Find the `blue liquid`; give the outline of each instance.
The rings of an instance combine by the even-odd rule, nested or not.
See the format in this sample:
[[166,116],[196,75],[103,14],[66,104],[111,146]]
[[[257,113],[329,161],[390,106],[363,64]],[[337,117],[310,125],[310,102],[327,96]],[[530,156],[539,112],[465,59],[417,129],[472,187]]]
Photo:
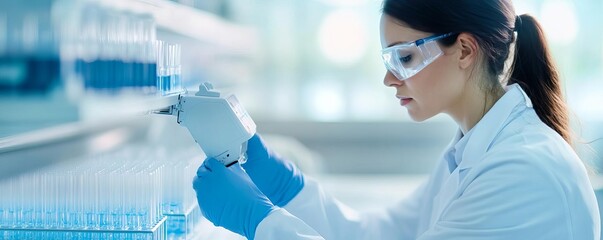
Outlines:
[[5,210],[4,212],[3,208],[0,208],[0,227],[5,227],[7,223],[7,221],[5,217],[4,218],[4,214]]
[[83,226],[79,219],[78,213],[74,212],[70,212],[68,221],[69,223],[68,227],[75,228],[83,228]]
[[24,209],[22,212],[22,221],[21,219],[22,224],[20,224],[24,227],[33,226],[33,210],[31,209]]
[[155,231],[149,231],[151,229],[144,229],[149,232],[122,232],[106,231],[102,232],[81,230],[75,230],[71,229],[48,231],[46,229],[16,230],[4,229],[0,230],[0,239],[98,239],[125,240],[123,239],[140,240],[167,240],[167,235],[165,223],[164,221]]
[[90,212],[86,212],[85,215],[86,220],[85,221],[85,229],[94,229],[93,222],[94,224],[94,214]]
[[50,211],[46,211],[45,216],[45,220],[44,227],[47,228],[53,228],[57,226],[53,223],[56,223],[53,218],[55,214],[54,212]]
[[156,74],[157,65],[154,63],[130,62],[126,62],[119,60],[96,60],[91,62],[87,62],[82,60],[77,60],[75,64],[75,71],[83,78],[85,89],[99,90],[104,92],[113,93],[117,92],[123,88],[134,89],[145,87],[151,87],[156,86],[157,72]]
[[132,226],[136,226],[136,213],[135,209],[131,209],[127,212],[125,213],[126,217],[126,225],[131,229],[134,227]]
[[182,88],[181,79],[181,75],[179,74],[175,74],[171,76],[172,82],[172,87],[171,89],[176,92],[176,91],[180,91]]
[[124,219],[123,218],[122,214],[116,213],[112,213],[111,216],[113,220],[113,228],[116,229],[122,229],[124,227],[122,219]]
[[0,92],[22,93],[26,94],[31,93],[46,93],[52,90],[52,88],[60,84],[60,71],[61,63],[59,58],[47,58],[25,57],[0,57]]
[[168,214],[167,216],[168,218],[166,222],[167,233],[170,239],[185,239],[190,236],[190,234],[194,232],[194,229],[197,225],[201,219],[201,213],[199,207],[195,207],[187,210],[189,212],[183,212],[175,214]]
[[108,212],[102,212],[99,214],[100,222],[100,228],[103,229],[108,229],[110,228],[109,221],[108,216],[109,218],[109,214],[106,213]]
[[180,204],[176,203],[171,202],[169,212],[172,213],[181,213],[184,212],[180,210]]
[[144,86],[151,87],[156,86],[157,76],[157,64],[155,63],[146,63],[148,64],[143,64],[143,71],[144,75],[143,76],[143,80]]
[[177,92],[182,90],[181,81],[180,75],[169,75],[167,76],[159,76],[157,79],[157,87],[159,92],[163,95],[170,93]]
[[170,92],[171,88],[171,77],[169,76],[159,76],[158,79],[157,83],[158,87],[158,91],[163,95]]

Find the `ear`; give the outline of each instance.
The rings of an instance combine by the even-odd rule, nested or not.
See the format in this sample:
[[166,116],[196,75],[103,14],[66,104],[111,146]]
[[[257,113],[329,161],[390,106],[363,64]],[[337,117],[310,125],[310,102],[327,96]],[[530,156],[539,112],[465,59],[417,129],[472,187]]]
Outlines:
[[473,35],[466,33],[461,33],[457,39],[457,45],[460,51],[460,55],[458,59],[459,61],[459,67],[462,69],[466,69],[471,66],[475,63],[478,57],[478,44],[476,39]]

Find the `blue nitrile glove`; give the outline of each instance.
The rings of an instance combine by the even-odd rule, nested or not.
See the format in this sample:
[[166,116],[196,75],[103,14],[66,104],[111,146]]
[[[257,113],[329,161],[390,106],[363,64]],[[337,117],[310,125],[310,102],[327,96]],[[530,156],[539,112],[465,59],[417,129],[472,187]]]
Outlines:
[[300,192],[304,185],[304,177],[300,170],[291,162],[283,159],[268,149],[259,135],[255,134],[248,142],[247,151],[247,162],[241,165],[258,188],[269,198],[271,202],[277,206],[283,207],[290,201]]
[[201,211],[205,217],[215,225],[220,226],[251,239],[255,238],[255,232],[258,225],[270,212],[276,208],[268,199],[254,184],[238,163],[227,168],[217,160],[213,158],[207,158],[199,168],[196,176],[193,181],[193,187],[196,192],[198,201]]

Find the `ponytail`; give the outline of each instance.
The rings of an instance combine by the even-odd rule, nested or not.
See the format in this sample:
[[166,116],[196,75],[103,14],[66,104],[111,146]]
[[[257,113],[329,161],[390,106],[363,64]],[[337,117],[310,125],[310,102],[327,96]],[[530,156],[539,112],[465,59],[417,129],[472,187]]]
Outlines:
[[530,15],[524,14],[517,17],[515,23],[515,30],[517,34],[515,54],[515,58],[510,79],[508,84],[518,83],[530,98],[537,114],[542,121],[562,136],[565,141],[572,145],[571,134],[568,111],[561,89],[561,81],[548,48],[544,33],[539,23]]

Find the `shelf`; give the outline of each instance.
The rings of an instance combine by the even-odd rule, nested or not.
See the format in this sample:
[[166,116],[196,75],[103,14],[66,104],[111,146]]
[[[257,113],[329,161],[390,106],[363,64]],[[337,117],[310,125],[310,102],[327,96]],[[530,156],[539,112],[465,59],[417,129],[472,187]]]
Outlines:
[[[13,124],[43,122],[60,123],[81,121],[120,118],[147,113],[151,111],[168,107],[177,103],[179,94],[173,94],[165,96],[145,96],[135,95],[113,96],[91,95],[81,97],[78,101],[68,99],[63,96],[35,96],[29,97],[25,96],[5,97],[0,97],[0,108],[6,114],[0,119],[0,123],[7,124]],[[0,137],[7,134],[0,133]]]
[[[61,97],[16,97],[12,98],[4,97],[0,97],[0,107],[5,113],[0,120],[0,153],[2,153],[6,143],[6,139],[14,136],[39,131],[44,132],[45,135],[58,137],[63,136],[58,132],[58,128],[67,131],[63,134],[71,134],[69,128],[60,128],[61,125],[70,124],[71,128],[77,128],[96,124],[100,122],[105,122],[119,125],[121,119],[128,119],[132,117],[144,115],[153,111],[166,108],[177,103],[179,94],[164,96],[147,96],[143,97],[129,96],[116,97],[102,96],[92,96],[84,97],[76,103]],[[45,129],[59,127],[56,129]]]
[[145,139],[151,121],[145,120],[143,116],[120,119],[68,123],[3,138],[0,138],[0,172],[0,180],[14,176],[25,172],[61,162],[72,161],[91,154],[106,152],[131,143]]
[[163,29],[195,39],[215,46],[219,48],[228,49],[228,52],[239,53],[253,53],[258,45],[258,36],[256,30],[252,27],[235,24],[227,21],[211,13],[200,10],[177,3],[165,0],[104,0],[100,2],[104,5],[123,10],[139,13],[150,14],[155,18],[158,28]]
[[0,170],[0,179],[48,165],[57,163],[92,154],[110,151],[121,146],[146,139],[146,135],[153,124],[149,113],[156,110],[163,109],[178,103],[179,94],[163,96],[138,96],[134,95],[116,96],[85,96],[79,101],[75,102],[59,97],[0,97],[0,107],[5,113],[0,120],[0,162],[3,166]]
[[163,109],[178,103],[179,94],[174,94],[160,97],[156,96],[148,96],[144,97],[128,96],[106,99],[103,97],[87,97],[80,101],[78,105],[80,113],[80,119],[85,120],[95,119],[113,116],[121,118],[134,115],[145,114],[155,110]]

